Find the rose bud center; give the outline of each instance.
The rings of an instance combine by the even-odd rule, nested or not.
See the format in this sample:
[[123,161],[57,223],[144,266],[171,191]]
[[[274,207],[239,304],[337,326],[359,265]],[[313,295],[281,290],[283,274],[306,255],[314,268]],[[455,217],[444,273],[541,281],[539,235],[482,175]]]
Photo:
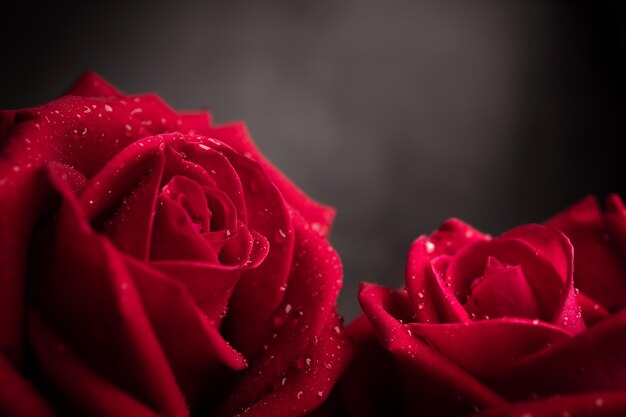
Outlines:
[[471,282],[468,296],[464,306],[470,317],[480,319],[511,317],[534,319],[540,318],[541,313],[536,299],[520,265],[510,265],[502,263],[494,257],[488,257],[483,274]]

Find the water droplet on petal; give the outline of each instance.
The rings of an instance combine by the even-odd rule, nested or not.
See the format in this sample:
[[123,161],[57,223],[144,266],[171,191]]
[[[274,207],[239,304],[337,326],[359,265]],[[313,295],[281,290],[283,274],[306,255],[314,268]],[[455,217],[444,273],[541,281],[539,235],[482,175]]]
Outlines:
[[275,240],[277,243],[281,243],[285,241],[287,236],[287,234],[283,230],[279,228],[276,233],[275,236]]
[[435,248],[435,244],[434,243],[430,241],[426,241],[425,245],[426,251],[426,252],[430,254],[434,252]]

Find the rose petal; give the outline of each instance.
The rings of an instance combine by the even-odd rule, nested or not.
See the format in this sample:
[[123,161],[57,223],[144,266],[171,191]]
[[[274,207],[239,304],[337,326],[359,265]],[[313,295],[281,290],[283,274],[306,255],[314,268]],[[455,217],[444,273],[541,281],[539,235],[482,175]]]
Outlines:
[[291,366],[287,372],[277,378],[273,384],[273,390],[264,395],[251,405],[246,407],[239,415],[247,417],[262,417],[270,415],[275,417],[288,416],[302,416],[317,408],[324,402],[333,386],[349,362],[352,355],[352,349],[345,334],[340,330],[336,331],[341,325],[336,316],[330,314],[328,323],[314,343],[301,353],[298,359],[302,366]]
[[72,95],[88,97],[122,96],[124,94],[112,85],[101,76],[91,71],[87,71],[82,74],[66,92],[65,95]]
[[[333,305],[340,289],[342,272],[339,258],[327,241],[309,227],[304,219],[296,217],[294,221],[295,242],[294,259],[289,277],[289,283],[282,309],[278,312],[273,324],[276,336],[264,340],[268,348],[261,353],[222,409],[225,415],[232,411],[239,411],[252,404],[259,402],[268,390],[272,390],[275,383],[285,377],[293,366],[307,366],[306,358],[301,356],[320,336],[334,310]],[[337,368],[343,365],[344,357],[336,355],[334,360],[329,362],[328,368]],[[328,394],[333,384],[333,379],[326,380],[326,386],[318,387]]]
[[[68,412],[72,414],[105,417],[116,417],[121,416],[136,417],[158,417],[158,414],[136,399],[131,397],[97,373],[61,340],[43,319],[39,313],[31,312],[29,326],[30,339],[36,358],[41,370],[54,385],[55,389],[65,401],[60,404]],[[168,413],[169,417],[176,414]],[[31,414],[37,416],[46,414]]]
[[[486,382],[508,398],[519,400],[527,399],[537,395],[541,397],[556,394],[560,395],[610,390],[626,390],[626,365],[623,360],[623,353],[626,349],[626,311],[611,317],[559,344],[540,351],[535,354],[522,359],[501,370]],[[502,343],[501,337],[498,343]]]
[[491,236],[482,233],[476,229],[460,220],[455,218],[451,218],[444,222],[430,237],[430,239],[434,246],[435,252],[439,254],[453,255],[461,248],[471,243],[479,241],[490,240]]
[[[83,360],[96,372],[118,387],[161,413],[176,416],[187,414],[187,409],[170,368],[154,334],[122,257],[107,240],[94,233],[85,219],[81,217],[81,210],[74,196],[54,170],[50,170],[49,179],[63,198],[57,221],[50,237],[44,240],[40,249],[32,249],[41,251],[39,267],[47,272],[37,274],[38,280],[32,286],[32,302],[46,317],[50,325],[62,333],[62,337]],[[52,253],[46,253],[52,247]]]
[[456,219],[451,219],[446,222],[430,237],[423,236],[414,241],[409,251],[406,267],[405,278],[407,289],[413,304],[414,313],[419,322],[438,322],[437,303],[430,297],[424,297],[434,289],[430,287],[435,283],[433,279],[431,260],[442,255],[452,255],[461,248],[473,242],[486,240],[487,237],[470,226]]
[[[389,313],[389,308],[397,309],[399,305],[409,306],[406,293],[392,291],[372,284],[362,284],[359,296],[359,300],[364,311],[383,346],[396,357],[411,376],[412,389],[416,396],[416,408],[434,415],[461,415],[472,411],[475,407],[482,408],[506,402],[501,397],[439,353],[409,333],[408,329]],[[444,326],[439,324],[432,326]]]
[[0,322],[0,355],[5,354],[7,359],[14,363],[22,357],[24,299],[24,276],[26,269],[26,260],[29,240],[37,217],[42,210],[45,202],[46,189],[41,183],[39,176],[33,170],[15,172],[11,163],[0,160],[0,229],[0,263],[2,270],[0,281],[0,317],[4,317]]
[[425,276],[429,282],[428,291],[425,290],[418,294],[417,304],[418,312],[425,305],[426,299],[432,305],[437,314],[437,319],[435,322],[445,323],[460,322],[468,322],[470,319],[468,313],[460,303],[455,295],[450,288],[450,284],[445,276],[445,272],[452,257],[447,255],[443,255],[431,260],[432,271]]
[[483,412],[475,415],[477,417],[506,417],[510,416],[531,417],[616,417],[626,415],[626,395],[622,392],[595,392],[574,396],[561,396],[531,401],[522,402],[491,408]]
[[[212,316],[206,316],[198,307],[186,286],[136,260],[129,258],[127,262],[143,304],[151,323],[184,395],[192,409],[216,401],[220,396],[227,367],[237,370],[247,367],[245,359],[228,344],[219,333],[220,316],[211,311]],[[203,290],[218,289],[218,286],[210,282],[215,279],[225,278],[223,285],[227,288],[219,288],[227,294],[236,281],[237,274],[214,276],[210,270],[203,269],[202,279],[209,282]],[[198,275],[202,268],[197,268],[194,272]],[[185,267],[186,272],[192,271],[191,267]]]
[[410,323],[405,326],[411,330],[413,335],[422,339],[434,349],[474,376],[479,377],[495,373],[519,359],[539,351],[549,345],[553,345],[569,338],[569,334],[558,327],[539,321],[512,319],[482,320],[470,323],[432,324]]
[[185,260],[205,262],[213,264],[219,263],[218,257],[211,244],[202,237],[193,226],[185,209],[181,207],[179,203],[168,198],[160,196],[158,202],[158,208],[155,216],[153,228],[153,238],[150,253],[150,260]]
[[557,228],[567,235],[574,247],[575,254],[574,263],[575,284],[581,291],[600,303],[605,308],[611,311],[616,311],[626,306],[626,266],[623,260],[623,251],[618,251],[613,243],[613,230],[617,231],[616,221],[610,219],[620,218],[609,213],[616,213],[620,211],[612,209],[617,206],[610,202],[616,202],[615,198],[609,198],[607,205],[606,223],[602,215],[597,200],[590,196],[547,221],[548,225]]
[[573,285],[573,250],[567,238],[557,230],[537,225],[527,225],[514,229],[491,241],[476,242],[461,249],[452,260],[448,268],[452,290],[457,293],[461,302],[468,296],[471,282],[476,278],[482,276],[487,260],[491,256],[508,265],[520,265],[527,281],[541,310],[541,317],[548,318],[552,322],[572,332],[578,332],[585,328],[575,296]]
[[16,417],[30,417],[34,416],[47,417],[53,417],[55,414],[50,407],[31,384],[21,376],[17,370],[0,354],[0,415]]
[[610,314],[604,307],[594,300],[587,296],[583,293],[579,293],[577,297],[578,304],[580,305],[583,318],[587,327],[594,325],[610,316]]
[[248,209],[248,227],[267,238],[269,242],[269,251],[266,258],[259,267],[245,272],[235,289],[229,307],[229,312],[224,324],[224,333],[234,346],[250,360],[258,354],[266,340],[270,337],[274,331],[271,318],[285,296],[285,291],[288,287],[288,278],[294,251],[294,233],[286,203],[278,190],[258,163],[239,154],[224,145],[221,149],[235,168],[244,187],[245,204]]
[[476,280],[478,284],[472,291],[465,306],[467,311],[479,318],[497,318],[508,317],[532,319],[540,318],[540,310],[536,300],[520,267],[516,266],[504,266],[495,259],[490,257],[483,277]]
[[404,389],[405,385],[395,359],[380,343],[366,316],[362,314],[346,328],[346,332],[355,343],[357,350],[355,356],[348,368],[343,374],[336,388],[339,392],[340,402],[345,410],[345,414],[350,417],[376,417],[386,415],[400,416],[409,414],[406,409],[410,403],[414,401],[414,397],[419,391],[414,392],[409,389]]

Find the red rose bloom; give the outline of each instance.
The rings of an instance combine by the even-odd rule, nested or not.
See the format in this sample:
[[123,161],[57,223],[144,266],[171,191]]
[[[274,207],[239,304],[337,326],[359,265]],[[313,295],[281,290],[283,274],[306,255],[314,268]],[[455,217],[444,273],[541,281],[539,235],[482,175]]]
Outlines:
[[602,214],[594,200],[588,199],[548,222],[548,226],[526,225],[492,238],[457,220],[449,220],[430,236],[422,236],[413,243],[408,256],[405,289],[396,291],[370,284],[362,285],[359,298],[365,314],[348,328],[360,347],[360,353],[342,381],[341,392],[350,416],[387,415],[461,416],[476,414],[483,416],[626,416],[626,309],[626,233],[626,213],[618,196],[611,196],[608,201],[606,213]]
[[311,201],[258,153],[242,124],[212,126],[207,113],[177,114],[155,95],[126,96],[93,74],[86,74],[61,98],[32,109],[0,112],[0,416],[185,416],[190,415],[301,416],[321,405],[346,363],[349,351],[334,305],[341,283],[341,263],[326,238],[334,211]]

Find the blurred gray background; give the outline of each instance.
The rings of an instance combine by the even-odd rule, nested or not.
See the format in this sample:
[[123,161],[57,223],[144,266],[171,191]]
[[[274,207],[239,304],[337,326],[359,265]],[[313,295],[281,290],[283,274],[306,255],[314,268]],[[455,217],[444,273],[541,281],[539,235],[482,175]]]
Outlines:
[[226,1],[69,3],[36,1],[3,4],[1,10],[0,107],[11,108],[33,105],[59,95],[84,69],[93,69],[127,92],[157,92],[177,109],[209,108],[218,122],[244,118],[261,150],[310,195],[339,209],[332,239],[345,264],[345,283],[339,310],[349,319],[358,314],[357,289],[360,281],[374,281],[397,287],[402,284],[405,256],[410,242],[420,234],[429,233],[448,217],[457,216],[494,235],[522,222],[539,222],[589,192],[604,197],[609,191],[624,191],[623,158],[615,148],[624,136],[625,8],[619,2],[475,1],[389,1],[288,0],[265,2]]

